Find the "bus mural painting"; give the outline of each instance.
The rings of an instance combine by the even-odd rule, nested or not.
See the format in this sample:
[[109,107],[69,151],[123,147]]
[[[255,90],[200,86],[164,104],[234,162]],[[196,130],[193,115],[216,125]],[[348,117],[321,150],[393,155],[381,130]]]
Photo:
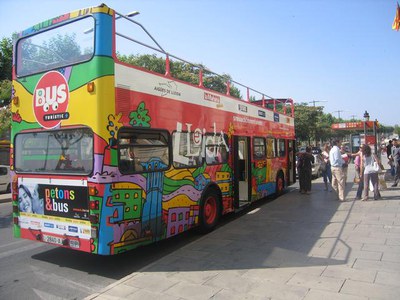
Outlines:
[[[114,255],[173,236],[193,228],[207,233],[215,228],[221,216],[234,212],[266,196],[281,194],[287,186],[295,182],[294,149],[295,144],[293,99],[273,99],[242,84],[248,93],[252,90],[256,95],[243,100],[230,96],[234,85],[226,81],[225,91],[206,88],[202,66],[191,64],[159,49],[134,40],[125,34],[121,21],[125,20],[131,27],[137,24],[103,4],[96,7],[74,11],[41,23],[18,34],[14,44],[12,122],[10,166],[12,175],[13,223],[14,236],[99,255]],[[127,63],[119,54],[126,43],[118,44],[120,38],[161,53],[165,74]],[[196,85],[174,77],[170,69],[171,57],[177,62],[182,61],[194,70],[190,77],[198,77]],[[224,77],[214,74],[214,78],[225,81]],[[59,47],[51,47],[57,41]]]
[[129,115],[130,121],[131,126],[136,127],[151,127],[150,124],[151,119],[148,115],[148,111],[145,107],[145,103],[141,102],[138,106],[136,111],[132,111]]

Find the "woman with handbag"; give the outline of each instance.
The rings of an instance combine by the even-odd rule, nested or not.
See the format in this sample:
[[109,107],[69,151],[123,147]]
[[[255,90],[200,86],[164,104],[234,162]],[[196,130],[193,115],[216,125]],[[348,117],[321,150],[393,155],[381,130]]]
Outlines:
[[340,149],[341,154],[343,161],[344,159],[344,164],[342,166],[344,177],[344,183],[346,186],[348,170],[348,166],[350,161],[350,157],[349,155],[346,151],[346,149],[344,145],[342,145]]
[[[332,181],[331,167],[329,159],[329,153],[331,148],[329,143],[327,143],[324,145],[324,149],[321,154],[322,157],[325,165],[325,167],[322,171],[322,175],[325,187],[324,190],[327,191],[328,189],[328,180],[330,184]],[[331,188],[330,191],[332,191]]]
[[380,169],[380,162],[375,154],[372,154],[371,149],[369,145],[365,145],[362,150],[363,156],[364,178],[364,198],[363,196],[362,201],[368,200],[369,182],[371,181],[373,188],[374,196],[374,200],[380,199],[381,197],[379,190],[379,182],[378,173]]
[[364,187],[363,179],[364,181],[363,168],[362,164],[363,158],[362,149],[364,148],[365,144],[361,144],[357,153],[352,153],[351,156],[355,158],[354,161],[355,168],[356,174],[354,179],[354,183],[358,184],[357,192],[356,195],[355,200],[359,200],[362,198],[362,194]]

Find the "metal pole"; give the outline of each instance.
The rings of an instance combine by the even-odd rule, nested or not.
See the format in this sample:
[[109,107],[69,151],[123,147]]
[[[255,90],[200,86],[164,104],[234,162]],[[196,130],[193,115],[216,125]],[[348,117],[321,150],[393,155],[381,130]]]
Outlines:
[[375,145],[374,149],[375,151],[375,155],[379,155],[377,156],[380,157],[380,154],[378,154],[378,147],[377,142],[378,144],[377,136],[376,123],[376,119],[373,124],[373,132],[375,141]]
[[366,144],[366,120],[364,120],[364,144]]

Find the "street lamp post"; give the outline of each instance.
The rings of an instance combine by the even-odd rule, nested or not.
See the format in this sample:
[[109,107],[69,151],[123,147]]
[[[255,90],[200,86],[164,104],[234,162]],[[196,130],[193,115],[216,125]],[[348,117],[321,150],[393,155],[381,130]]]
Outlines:
[[364,144],[367,144],[366,133],[366,129],[367,123],[369,120],[370,116],[368,112],[366,110],[363,116],[364,118]]

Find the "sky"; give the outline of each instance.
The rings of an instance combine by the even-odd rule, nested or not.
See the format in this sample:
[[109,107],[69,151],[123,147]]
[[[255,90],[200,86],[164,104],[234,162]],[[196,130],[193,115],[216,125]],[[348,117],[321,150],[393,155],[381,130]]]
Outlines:
[[[141,13],[133,18],[146,28],[166,52],[194,63],[200,63],[218,74],[228,74],[236,81],[275,98],[292,98],[295,102],[324,107],[324,112],[343,119],[363,119],[364,112],[368,111],[370,118],[388,126],[400,125],[400,31],[391,30],[396,11],[396,0],[201,0],[102,0],[110,7],[123,14],[137,10]],[[11,37],[13,32],[18,32],[43,21],[74,10],[101,4],[101,0],[0,0],[0,38]]]

